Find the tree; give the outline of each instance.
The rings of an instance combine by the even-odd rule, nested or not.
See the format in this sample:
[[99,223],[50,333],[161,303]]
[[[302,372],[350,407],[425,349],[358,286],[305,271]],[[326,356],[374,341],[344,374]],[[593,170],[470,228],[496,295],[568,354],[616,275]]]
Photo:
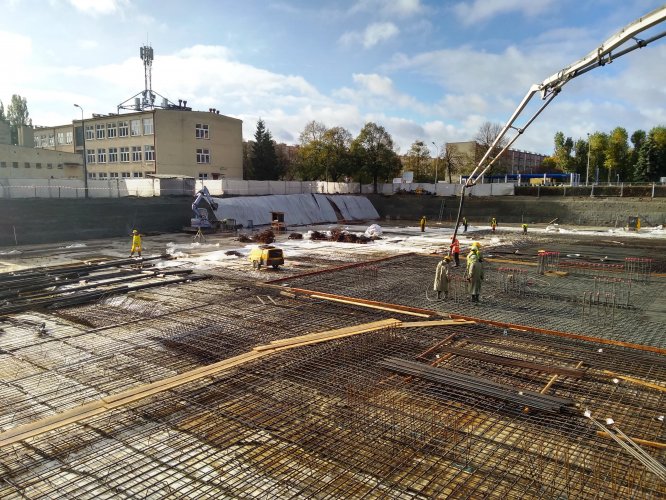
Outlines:
[[[477,133],[475,140],[481,148],[481,152],[485,155],[501,132],[503,127],[500,123],[492,123],[487,121],[482,124]],[[490,154],[489,159],[494,158],[504,147],[508,142],[508,138],[504,137],[498,143]],[[500,157],[493,165],[488,173],[494,172],[504,172],[506,168],[504,167],[502,159]]]
[[587,157],[589,146],[588,142],[583,139],[579,139],[575,141],[574,150],[574,154],[572,160],[572,171],[581,175],[581,178],[584,178],[587,172]]
[[8,107],[7,108],[7,118],[10,123],[10,131],[12,144],[17,145],[18,143],[18,127],[26,125],[32,126],[32,121],[29,116],[27,105],[27,100],[19,95],[14,94]]
[[555,165],[556,169],[562,172],[570,172],[575,170],[575,168],[572,156],[574,145],[573,141],[571,137],[565,137],[562,132],[558,131],[555,135],[554,140],[555,148],[553,158],[555,161]]
[[322,139],[325,165],[325,179],[336,182],[342,177],[346,177],[353,174],[354,167],[350,151],[353,140],[351,133],[343,127],[333,127],[325,132]]
[[640,182],[653,182],[666,175],[666,127],[660,126],[651,129],[641,147],[639,153],[637,162],[634,173],[634,180]]
[[627,179],[629,156],[628,135],[626,130],[621,127],[617,127],[609,134],[604,162],[604,166],[608,171],[608,182],[613,182],[613,174],[618,175],[623,179]]
[[638,129],[629,137],[633,147],[631,148],[629,162],[629,173],[630,177],[626,180],[632,180],[635,174],[639,156],[640,149],[646,140],[647,136],[646,131]]
[[306,124],[299,137],[300,147],[298,153],[298,171],[302,179],[307,180],[321,179],[325,177],[326,169],[323,138],[328,128],[321,122],[311,121]]
[[434,178],[435,169],[432,162],[430,150],[424,142],[420,140],[416,140],[412,144],[409,150],[405,156],[405,162],[404,164],[405,170],[414,172],[414,182],[431,182]]
[[606,155],[606,151],[608,146],[608,135],[601,132],[596,132],[591,135],[589,140],[590,146],[590,174],[592,177],[595,184],[599,181],[598,174],[600,169],[603,168]]
[[275,150],[275,144],[272,138],[270,131],[266,129],[265,124],[261,118],[257,123],[257,128],[255,134],[255,141],[250,154],[250,161],[252,166],[253,176],[255,180],[278,180],[281,174]]
[[385,181],[396,176],[400,172],[401,164],[399,159],[394,149],[394,144],[391,136],[384,128],[372,122],[367,122],[357,137],[352,143],[351,152],[361,166],[359,174],[359,181],[362,182],[362,176],[367,175],[372,179],[373,187],[373,191],[377,193],[377,184],[379,180]]
[[449,183],[452,183],[452,173],[460,173],[464,167],[466,162],[465,155],[459,151],[456,145],[445,143],[441,151],[440,157],[442,160],[442,165],[445,170]]
[[0,120],[6,120],[4,106],[2,100],[0,100]]

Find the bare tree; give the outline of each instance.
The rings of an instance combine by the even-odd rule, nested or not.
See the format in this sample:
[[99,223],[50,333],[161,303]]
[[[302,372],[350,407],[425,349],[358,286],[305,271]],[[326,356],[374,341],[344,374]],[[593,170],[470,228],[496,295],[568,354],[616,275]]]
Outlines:
[[[479,146],[481,156],[477,159],[477,163],[481,158],[486,153],[500,133],[503,127],[500,123],[492,123],[487,121],[482,124],[477,133],[475,140]],[[508,138],[504,137],[499,142],[491,153],[489,159],[494,158],[504,147],[508,142]],[[503,171],[502,160],[500,157],[495,163],[492,170],[499,171]]]
[[452,184],[452,173],[460,173],[468,161],[465,155],[459,151],[456,145],[446,143],[442,148],[440,156],[448,178],[448,182]]

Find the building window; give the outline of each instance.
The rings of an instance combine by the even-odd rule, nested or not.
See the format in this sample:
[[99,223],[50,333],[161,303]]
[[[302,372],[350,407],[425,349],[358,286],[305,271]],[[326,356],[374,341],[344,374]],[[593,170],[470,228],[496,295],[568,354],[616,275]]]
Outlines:
[[122,174],[122,178],[130,178],[130,176],[131,176],[129,172],[123,172]]
[[153,133],[153,118],[144,118],[143,121],[143,134],[146,135],[152,135]]
[[118,148],[109,148],[109,154],[108,159],[109,163],[117,163],[118,161]]
[[119,176],[120,175],[116,172],[111,172],[109,175],[110,178],[118,178]]
[[195,129],[195,137],[198,139],[209,139],[209,126],[206,124],[196,124]]
[[87,152],[86,156],[86,160],[88,164],[94,164],[95,162],[95,150],[93,149],[88,149]]
[[106,149],[98,149],[97,152],[97,162],[100,163],[106,163]]
[[0,168],[5,168],[7,167],[7,163],[4,161],[0,161]]
[[55,141],[54,134],[52,133],[50,133],[48,137],[48,144],[51,148],[52,147],[55,145]]
[[57,167],[58,169],[62,169],[64,168],[63,165],[64,164],[58,164]]
[[121,137],[127,137],[129,134],[129,126],[127,121],[122,121],[118,122],[118,136]]
[[152,145],[145,145],[144,148],[144,155],[145,161],[154,161],[155,159],[155,147]]
[[198,177],[200,180],[204,180],[208,179],[208,173],[200,173],[199,172]]
[[53,164],[51,163],[47,163],[47,169],[53,169]]
[[30,163],[28,162],[24,162],[24,167],[26,168],[30,168]]
[[141,135],[141,121],[139,120],[131,120],[131,135],[133,136],[137,136]]
[[105,125],[103,124],[97,124],[96,127],[96,138],[99,139],[104,139],[105,137]]
[[73,140],[73,132],[69,131],[66,134],[66,144],[72,144]]
[[13,168],[17,168],[19,167],[18,162],[12,162],[12,166]]
[[141,178],[143,177],[143,173],[141,172],[134,172],[133,175],[133,177],[137,178]]
[[129,162],[130,160],[129,147],[121,147],[120,150],[120,162]]
[[99,178],[102,179],[106,179],[107,177],[107,173],[103,172],[100,172],[99,174]]
[[94,126],[92,125],[86,125],[85,130],[85,139],[88,140],[93,140],[94,138]]
[[38,169],[41,169],[42,168],[42,164],[40,163],[36,163],[35,167]]
[[60,144],[65,144],[65,133],[63,132],[58,132],[57,135],[57,144],[62,145]]
[[117,125],[114,121],[114,123],[107,123],[106,126],[106,130],[107,138],[110,139],[117,137]]
[[132,146],[132,162],[141,162],[142,160],[142,150],[141,146]]
[[196,152],[196,159],[197,163],[206,163],[206,164],[210,163],[210,156],[209,149],[197,149]]
[[96,177],[96,173],[88,173],[88,177],[91,179],[97,178]]

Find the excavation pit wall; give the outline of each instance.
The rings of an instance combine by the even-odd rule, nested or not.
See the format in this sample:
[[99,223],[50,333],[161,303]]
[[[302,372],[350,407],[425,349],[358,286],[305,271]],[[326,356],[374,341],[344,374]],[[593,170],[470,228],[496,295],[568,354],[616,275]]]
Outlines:
[[[176,232],[190,224],[192,197],[187,196],[171,197],[100,199],[0,199],[0,247],[34,244],[77,241],[129,235],[134,227],[144,233],[157,232]],[[464,214],[471,223],[487,222],[495,216],[499,223],[547,223],[555,219],[561,224],[568,224],[619,227],[625,226],[628,216],[640,216],[643,225],[663,225],[666,221],[666,199],[660,198],[547,198],[507,196],[503,197],[472,197],[465,200]],[[460,198],[423,195],[366,195],[382,220],[417,220],[424,215],[431,221],[451,222],[456,219]],[[246,224],[249,217],[238,215],[238,224]]]

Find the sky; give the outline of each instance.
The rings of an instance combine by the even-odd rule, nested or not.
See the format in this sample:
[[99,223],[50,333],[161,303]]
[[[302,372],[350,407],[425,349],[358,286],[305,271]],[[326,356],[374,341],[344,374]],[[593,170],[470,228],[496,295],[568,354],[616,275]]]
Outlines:
[[[388,130],[402,155],[416,139],[427,143],[434,156],[443,143],[472,140],[485,121],[504,124],[533,84],[538,83],[591,52],[626,25],[662,5],[661,1],[643,0],[337,0],[199,0],[195,2],[168,0],[0,0],[0,97],[6,108],[13,93],[25,97],[34,125],[55,126],[80,118],[79,103],[85,114],[117,112],[117,106],[144,89],[144,69],[138,48],[147,44],[153,47],[152,89],[173,102],[183,99],[195,110],[218,109],[222,114],[243,119],[243,139],[251,139],[261,117],[277,142],[297,145],[302,128],[313,119],[329,127],[342,126],[356,136],[366,122],[375,122]],[[553,137],[558,130],[575,139],[596,131],[608,132],[620,125],[630,132],[666,124],[666,37],[569,82],[542,115],[520,137],[513,148],[548,154],[553,153]],[[666,22],[646,32],[642,39],[666,30]],[[542,101],[536,96],[531,110]]]

